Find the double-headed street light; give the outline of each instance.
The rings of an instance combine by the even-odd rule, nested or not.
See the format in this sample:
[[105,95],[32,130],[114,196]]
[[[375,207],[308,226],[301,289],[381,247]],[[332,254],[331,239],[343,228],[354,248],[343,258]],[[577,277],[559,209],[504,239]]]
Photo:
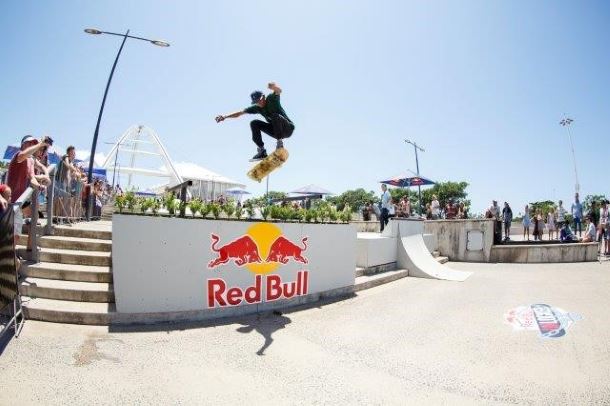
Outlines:
[[[123,40],[117,54],[108,79],[98,117],[93,139],[92,144],[90,158],[88,173],[88,179],[87,183],[91,185],[92,182],[94,159],[99,131],[100,124],[110,84],[118,61],[127,38],[130,38],[145,41],[161,47],[167,47],[171,46],[168,42],[160,40],[153,40],[129,35],[129,30],[124,34],[103,31],[92,28],[88,28],[83,31],[89,34],[96,35],[105,34],[123,37]],[[87,220],[90,220],[93,204],[93,199],[92,186],[90,186],[87,198],[87,210],[86,212]]]

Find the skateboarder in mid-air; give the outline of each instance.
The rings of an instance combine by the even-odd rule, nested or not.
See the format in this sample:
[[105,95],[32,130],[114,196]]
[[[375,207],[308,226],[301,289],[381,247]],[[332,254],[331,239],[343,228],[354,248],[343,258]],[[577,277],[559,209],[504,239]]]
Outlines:
[[255,120],[250,122],[253,142],[257,145],[258,149],[257,154],[251,159],[256,160],[264,159],[267,155],[262,138],[261,131],[269,135],[277,140],[277,148],[283,148],[283,144],[282,139],[290,137],[293,132],[295,127],[293,123],[286,114],[280,103],[280,96],[282,89],[272,82],[267,87],[273,92],[266,96],[260,91],[253,91],[250,96],[252,105],[243,110],[226,115],[219,115],[214,119],[219,123],[223,121],[227,118],[237,118],[244,114],[261,114],[267,121]]

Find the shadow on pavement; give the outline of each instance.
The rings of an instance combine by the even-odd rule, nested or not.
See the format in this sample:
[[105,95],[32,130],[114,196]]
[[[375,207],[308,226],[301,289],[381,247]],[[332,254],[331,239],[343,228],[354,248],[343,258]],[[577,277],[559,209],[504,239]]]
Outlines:
[[260,356],[265,355],[264,352],[273,342],[272,334],[277,331],[286,327],[286,325],[292,323],[291,319],[283,315],[278,311],[273,311],[272,313],[266,314],[261,314],[257,315],[250,320],[241,322],[244,325],[236,330],[241,333],[249,333],[255,331],[264,337],[265,340],[263,346],[255,353]]

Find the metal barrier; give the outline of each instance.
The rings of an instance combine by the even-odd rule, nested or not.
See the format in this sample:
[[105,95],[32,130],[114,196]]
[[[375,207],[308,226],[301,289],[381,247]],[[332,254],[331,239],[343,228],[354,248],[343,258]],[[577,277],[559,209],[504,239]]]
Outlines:
[[0,331],[0,339],[10,330],[11,324],[15,332],[15,336],[18,336],[24,321],[21,305],[21,301],[18,290],[18,279],[14,240],[14,206],[11,206],[0,218],[0,314],[4,314],[7,310],[9,318],[6,323]]

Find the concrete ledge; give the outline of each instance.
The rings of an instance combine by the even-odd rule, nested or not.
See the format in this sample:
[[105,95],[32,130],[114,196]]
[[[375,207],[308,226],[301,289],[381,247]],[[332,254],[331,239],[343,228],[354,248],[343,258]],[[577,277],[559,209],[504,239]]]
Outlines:
[[491,262],[512,263],[558,263],[581,262],[587,262],[596,261],[598,257],[598,243],[568,243],[566,244],[526,244],[496,245],[492,246],[490,258]]

